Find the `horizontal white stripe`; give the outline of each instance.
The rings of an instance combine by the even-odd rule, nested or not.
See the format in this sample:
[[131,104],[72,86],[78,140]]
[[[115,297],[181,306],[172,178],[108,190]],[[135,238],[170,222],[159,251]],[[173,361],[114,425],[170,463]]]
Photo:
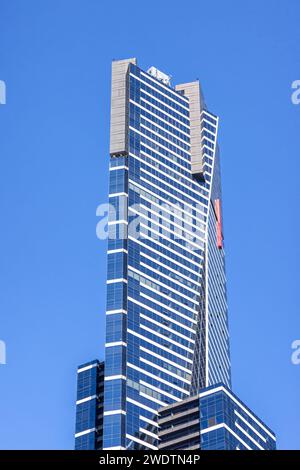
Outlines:
[[81,432],[75,434],[75,438],[80,437],[84,435],[88,434],[92,432],[95,432],[96,430],[96,428],[90,428],[92,429],[85,430]]
[[139,439],[128,434],[126,434],[126,438],[127,438],[137,443],[139,443],[139,444],[149,448],[149,449],[156,450],[157,450],[157,447],[154,446],[146,442]]
[[77,373],[80,373],[93,368],[98,366],[98,364],[92,364],[87,366],[86,366],[79,369],[77,369]]
[[139,429],[141,433],[143,433],[150,436],[151,437],[155,439],[159,438],[158,437],[157,435],[151,432],[144,428],[142,428],[140,427]]
[[104,412],[104,416],[108,416],[112,415],[121,414],[126,415],[126,411],[119,409],[118,410],[114,410],[106,411]]
[[121,169],[128,169],[128,167],[124,165],[121,166],[111,167],[110,166],[109,171],[113,171]]
[[76,405],[78,405],[86,402],[96,398],[97,397],[96,395],[92,395],[92,396],[87,397],[76,401]]
[[119,192],[115,193],[109,193],[109,198],[114,197],[123,196],[128,197],[128,194],[124,192]]
[[127,314],[127,311],[123,309],[117,309],[115,310],[110,310],[106,311],[106,315],[118,314],[119,313]]
[[106,342],[105,347],[123,346],[127,346],[127,343],[122,341],[116,341],[118,342],[113,342],[107,343]]
[[122,375],[114,375],[110,376],[106,376],[104,380],[107,381],[121,379],[126,380],[126,376]]
[[128,397],[127,396],[126,401],[140,408],[144,409],[149,412],[155,414],[153,415],[158,415],[158,411],[147,406],[132,399]]
[[112,254],[116,253],[123,252],[127,254],[128,254],[128,250],[127,250],[123,248],[119,248],[121,249],[117,249],[109,250],[108,249],[107,254]]
[[115,279],[110,279],[105,282],[108,284],[118,283],[122,282],[126,283],[128,282],[127,279],[123,278],[119,278]]

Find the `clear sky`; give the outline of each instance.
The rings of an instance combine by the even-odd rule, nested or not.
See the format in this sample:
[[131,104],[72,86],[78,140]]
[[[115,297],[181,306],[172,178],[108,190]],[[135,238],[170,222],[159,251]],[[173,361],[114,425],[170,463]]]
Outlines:
[[0,340],[6,341],[7,365],[0,365],[0,449],[73,449],[74,420],[77,364],[96,358],[103,358],[106,262],[106,242],[96,239],[96,207],[108,199],[108,164],[110,71],[112,59],[137,57],[139,66],[146,68],[152,65],[173,76],[173,84],[200,79],[209,109],[220,116],[220,137],[223,184],[224,216],[232,360],[233,390],[277,433],[279,448],[300,448],[300,367],[291,363],[291,342],[300,337],[299,256],[299,141],[300,107],[291,103],[291,83],[300,78],[300,4],[298,0],[221,0],[153,1],[49,0],[0,0],[0,77],[7,85],[7,105],[0,105]]

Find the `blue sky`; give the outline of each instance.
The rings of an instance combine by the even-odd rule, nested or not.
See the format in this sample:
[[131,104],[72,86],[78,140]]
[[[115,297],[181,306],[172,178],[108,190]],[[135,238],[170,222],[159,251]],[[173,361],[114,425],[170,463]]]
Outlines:
[[291,342],[300,338],[299,259],[299,139],[300,107],[291,103],[291,83],[300,77],[300,3],[296,0],[266,0],[188,1],[184,3],[151,1],[103,2],[99,0],[0,0],[0,80],[6,80],[8,104],[0,106],[0,337],[7,345],[7,365],[0,365],[0,449],[61,449],[73,447],[76,365],[94,358],[103,358],[106,260],[106,242],[96,239],[96,206],[107,201],[108,179],[109,102],[111,60],[136,56],[142,69],[154,65],[173,76],[173,84],[200,78],[209,109],[220,116],[220,138],[222,166],[225,234],[232,359],[233,389],[278,434],[278,447],[300,449],[300,408],[299,401],[300,367],[291,363]]

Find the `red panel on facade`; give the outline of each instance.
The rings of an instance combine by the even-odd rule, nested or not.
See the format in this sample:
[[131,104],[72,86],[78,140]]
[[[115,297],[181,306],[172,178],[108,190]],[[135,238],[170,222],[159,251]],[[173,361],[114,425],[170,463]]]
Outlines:
[[215,202],[215,211],[217,220],[216,223],[217,247],[218,246],[219,249],[222,249],[223,245],[222,223],[221,204],[221,203],[220,199],[216,199]]

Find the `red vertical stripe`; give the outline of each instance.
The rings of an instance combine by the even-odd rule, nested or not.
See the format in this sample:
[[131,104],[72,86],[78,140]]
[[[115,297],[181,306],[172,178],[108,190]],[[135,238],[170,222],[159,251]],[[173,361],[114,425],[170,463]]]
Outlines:
[[223,245],[222,223],[221,204],[221,203],[220,199],[216,199],[215,202],[215,211],[217,220],[216,223],[217,246],[220,249],[222,249]]

